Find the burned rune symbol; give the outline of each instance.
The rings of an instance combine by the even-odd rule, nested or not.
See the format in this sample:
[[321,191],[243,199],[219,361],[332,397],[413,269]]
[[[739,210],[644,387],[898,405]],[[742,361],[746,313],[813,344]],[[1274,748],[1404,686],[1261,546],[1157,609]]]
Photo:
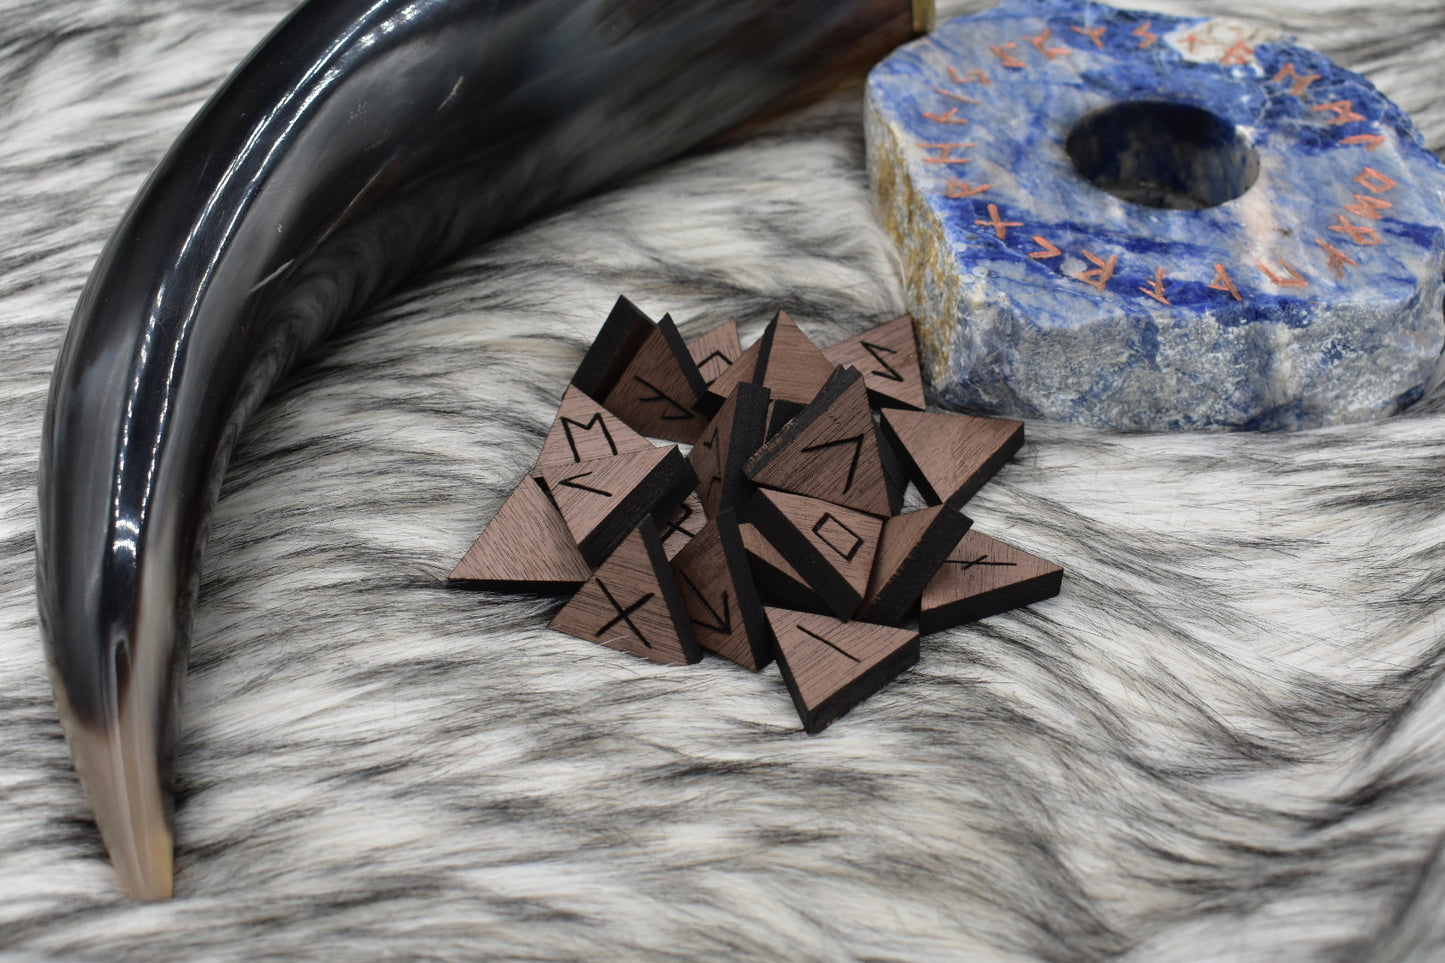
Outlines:
[[[824,544],[834,551],[845,561],[851,561],[864,543],[863,539],[830,513],[826,513],[816,522],[812,529],[813,534]],[[824,531],[830,528],[830,524],[853,538],[853,542],[846,551],[833,542]]]
[[818,634],[811,631],[802,625],[798,625],[797,628],[805,634],[827,646],[846,658],[855,663],[861,662],[858,658],[845,651],[833,642]]
[[642,403],[653,403],[660,402],[668,406],[667,412],[661,415],[662,420],[688,420],[694,417],[693,412],[685,406],[678,402],[661,389],[640,376],[634,375],[635,380],[654,393],[649,396],[639,396],[638,401]]
[[597,583],[617,615],[592,634],[602,637],[620,622],[625,624],[648,649],[653,647],[630,617],[655,597],[655,593],[648,593],[626,608],[621,605],[602,580],[597,579]]
[[669,521],[666,528],[661,533],[660,540],[666,542],[675,534],[681,534],[690,539],[697,534],[685,528],[684,523],[695,513],[691,506],[684,502],[680,507],[682,515]]
[[705,499],[709,498],[715,486],[721,483],[720,471],[721,465],[721,453],[718,448],[718,444],[720,437],[720,428],[714,427],[711,438],[707,441],[700,443],[701,447],[712,453],[713,471],[699,494]]
[[889,354],[897,354],[896,350],[888,347],[871,343],[863,340],[860,345],[872,355],[876,362],[882,366],[884,370],[880,371],[875,370],[871,373],[877,376],[898,382],[903,382],[903,376],[890,365],[879,352],[885,352]]
[[713,620],[711,624],[696,618],[689,618],[695,625],[721,635],[730,636],[733,631],[730,612],[729,594],[725,589],[721,596],[722,612],[721,616],[692,580],[685,572],[679,570],[675,573],[704,607]]
[[989,556],[985,553],[971,560],[948,560],[948,564],[953,564],[962,566],[962,572],[976,566],[991,567],[1016,567],[1017,563],[1012,562],[994,561],[988,561]]
[[850,490],[853,483],[861,451],[863,436],[859,434],[848,438],[825,442],[799,449],[801,454],[819,451],[850,444],[854,446],[853,452],[843,490],[845,494]]
[[717,375],[705,383],[709,385],[727,368],[734,364],[734,359],[728,357],[721,349],[713,351],[706,357],[696,362],[696,366],[700,371],[708,366],[713,360],[718,360],[722,362]]
[[574,427],[583,432],[590,432],[594,426],[599,427],[613,455],[618,454],[618,449],[601,412],[593,414],[592,418],[585,423],[579,422],[564,416],[562,420],[562,424],[566,438],[572,453],[574,462],[579,462],[584,460],[578,449],[573,432]]
[[581,483],[577,480],[594,474],[591,470],[570,477],[560,482],[561,487],[567,487],[586,492],[611,498],[613,493]]

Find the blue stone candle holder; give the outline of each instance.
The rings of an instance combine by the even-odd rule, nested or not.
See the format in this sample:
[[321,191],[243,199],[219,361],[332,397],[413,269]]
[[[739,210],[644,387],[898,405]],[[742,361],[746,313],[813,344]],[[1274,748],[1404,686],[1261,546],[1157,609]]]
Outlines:
[[1421,397],[1435,375],[1445,341],[1441,278],[1445,270],[1445,166],[1426,149],[1410,120],[1364,79],[1320,56],[1238,22],[1172,17],[1068,0],[1011,0],[993,11],[948,22],[884,60],[870,75],[865,113],[870,170],[884,223],[899,246],[926,373],[937,396],[955,406],[1014,417],[1059,419],[1126,429],[1294,429],[1387,416]]

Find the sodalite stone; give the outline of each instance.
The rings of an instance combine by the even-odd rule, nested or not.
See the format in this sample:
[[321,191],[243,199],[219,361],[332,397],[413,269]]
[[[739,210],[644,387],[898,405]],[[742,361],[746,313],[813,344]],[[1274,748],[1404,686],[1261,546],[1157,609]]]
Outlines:
[[[870,75],[866,111],[869,164],[885,225],[899,245],[926,372],[943,401],[973,410],[1135,429],[1292,429],[1385,416],[1420,397],[1434,374],[1445,340],[1441,280],[1445,267],[1445,167],[1426,149],[1409,119],[1367,82],[1319,55],[1234,23],[1133,12],[1066,0],[1014,0],[988,13],[952,21],[890,56]],[[1094,179],[1135,200],[1124,200],[1086,180],[1065,148],[1073,131],[1075,152]],[[1235,199],[1193,210],[1146,206],[1150,203],[1208,204],[1241,191]]]

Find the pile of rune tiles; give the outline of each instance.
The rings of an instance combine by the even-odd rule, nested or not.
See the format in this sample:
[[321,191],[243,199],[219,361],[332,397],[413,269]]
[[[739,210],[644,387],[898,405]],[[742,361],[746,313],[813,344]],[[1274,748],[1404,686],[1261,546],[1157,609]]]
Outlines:
[[[620,297],[565,393],[536,464],[450,575],[457,586],[509,592],[574,593],[550,624],[562,632],[666,664],[693,664],[707,649],[756,672],[776,658],[806,731],[819,731],[918,661],[920,636],[1057,595],[1062,568],[976,531],[959,509],[1023,444],[1022,422],[927,411],[910,319],[904,316],[822,351],[781,311],[746,352],[731,321],[685,343],[669,316],[656,323]],[[909,479],[931,507],[899,514]],[[693,446],[685,456],[677,444],[655,445],[651,437]]]

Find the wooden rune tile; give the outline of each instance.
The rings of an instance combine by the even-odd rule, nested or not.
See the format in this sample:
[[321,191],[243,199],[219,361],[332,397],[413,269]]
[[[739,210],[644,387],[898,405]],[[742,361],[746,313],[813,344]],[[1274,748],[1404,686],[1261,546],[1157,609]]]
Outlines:
[[868,590],[858,616],[861,620],[888,625],[898,625],[909,617],[924,591],[971,525],[971,520],[955,509],[945,505],[940,505],[886,519],[875,557]]
[[754,582],[761,600],[766,604],[807,612],[827,613],[830,607],[764,536],[749,522],[740,526]]
[[610,313],[573,376],[570,383],[593,399],[604,399],[620,379],[623,371],[656,329],[656,325],[627,298],[619,296]]
[[623,369],[615,384],[600,397],[602,404],[643,435],[693,444],[708,420],[693,409],[707,388],[671,318],[665,315],[642,343]]
[[709,521],[704,529],[673,559],[672,565],[699,645],[754,671],[761,669],[772,661],[772,642],[754,584],[735,511],[728,509]]
[[707,387],[703,397],[697,404],[697,410],[708,416],[714,415],[740,383],[756,383],[757,366],[764,344],[759,340],[745,350],[733,364],[714,379]]
[[875,433],[878,443],[881,463],[883,468],[891,515],[901,511],[908,483],[908,471],[879,426],[875,422]]
[[714,327],[686,344],[688,351],[706,385],[710,385],[740,358],[742,351],[736,321],[730,320]]
[[777,641],[777,657],[782,674],[806,733],[817,733],[888,683],[919,660],[919,632],[855,621],[847,623],[827,616],[769,607],[765,612]]
[[824,356],[833,364],[856,367],[863,374],[872,404],[876,407],[899,407],[918,410],[925,408],[926,401],[911,316],[906,315],[823,350]]
[[919,618],[920,632],[930,633],[950,628],[1055,596],[1060,592],[1063,571],[1061,567],[976,531],[969,531],[949,555],[947,560],[924,590]]
[[654,444],[629,427],[619,418],[575,386],[569,386],[564,394],[559,410],[536,463],[538,468],[551,465],[573,463],[653,448]]
[[789,493],[759,489],[750,503],[753,524],[825,602],[831,612],[841,618],[850,618],[858,608],[865,592],[883,522],[879,518],[822,500]]
[[811,404],[794,417],[747,462],[746,475],[758,485],[815,498],[884,517],[891,512],[890,488],[884,470],[863,376],[855,369],[838,368]]
[[775,401],[788,401],[806,405],[810,403],[832,375],[836,365],[829,361],[786,312],[779,311],[760,339],[761,351],[753,380],[769,388]]
[[659,520],[660,536],[662,540],[665,554],[670,561],[694,538],[699,534],[707,522],[707,517],[700,500],[695,492],[689,494],[663,525]]
[[768,409],[769,393],[767,389],[749,382],[738,386],[702,433],[689,456],[698,478],[698,491],[707,516],[714,517],[723,509],[741,505],[753,488],[743,471],[744,464],[763,442],[764,422]]
[[696,484],[696,475],[674,445],[598,459],[543,467],[542,474],[551,495],[584,558],[593,566],[600,564],[644,517],[670,518]]
[[615,551],[552,620],[551,627],[567,634],[666,664],[686,664],[698,661],[702,656],[674,576],[664,555],[656,525],[649,517],[633,530]]
[[1013,420],[979,417],[950,413],[885,410],[881,414],[881,426],[884,436],[904,463],[926,502],[960,507],[999,470],[1022,445],[1024,438],[1023,422]]
[[451,583],[464,588],[549,594],[571,592],[591,575],[591,568],[576,547],[563,519],[542,488],[532,476],[525,476],[450,575]]

